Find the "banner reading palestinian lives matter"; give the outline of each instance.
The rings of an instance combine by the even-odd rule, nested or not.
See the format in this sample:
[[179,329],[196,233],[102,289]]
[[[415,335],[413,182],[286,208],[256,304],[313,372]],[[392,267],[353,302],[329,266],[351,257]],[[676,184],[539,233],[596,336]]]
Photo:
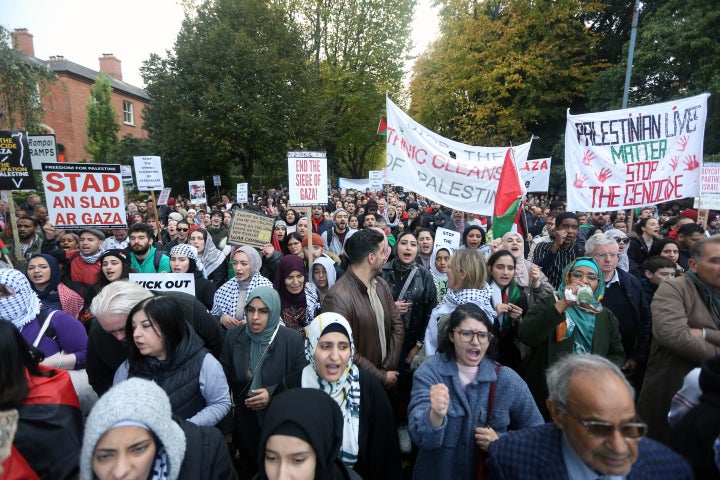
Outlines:
[[124,195],[120,165],[84,163],[43,163],[42,174],[50,220],[56,229],[77,229],[81,227],[104,228],[126,228]]
[[698,192],[703,155],[703,143],[708,93],[675,101],[621,110],[571,116],[568,110],[565,140],[565,158],[568,196],[567,209],[574,211],[603,211],[637,207],[696,196]]
[[[416,192],[451,208],[482,215],[493,215],[494,202],[503,163],[508,147],[488,147],[470,146],[444,138],[419,124],[397,107],[390,99],[386,97],[387,113],[386,174],[389,182]],[[515,158],[518,165],[524,165],[528,157],[530,142],[513,147]]]

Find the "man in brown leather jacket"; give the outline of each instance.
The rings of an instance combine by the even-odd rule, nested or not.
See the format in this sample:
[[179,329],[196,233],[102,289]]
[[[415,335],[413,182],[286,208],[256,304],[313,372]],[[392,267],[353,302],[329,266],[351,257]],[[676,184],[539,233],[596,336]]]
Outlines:
[[352,329],[356,351],[354,361],[360,367],[374,374],[387,389],[393,387],[398,379],[398,364],[403,342],[404,330],[402,320],[393,300],[390,288],[380,276],[382,266],[386,259],[386,236],[372,228],[359,231],[346,241],[345,252],[351,262],[348,269],[328,293],[323,304],[322,311],[339,313],[347,319]]

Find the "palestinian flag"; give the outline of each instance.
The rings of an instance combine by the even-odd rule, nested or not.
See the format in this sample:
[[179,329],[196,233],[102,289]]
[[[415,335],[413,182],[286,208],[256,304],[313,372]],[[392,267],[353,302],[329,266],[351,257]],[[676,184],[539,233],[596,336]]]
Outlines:
[[387,136],[387,120],[385,117],[381,117],[377,130],[377,135]]
[[[520,179],[511,148],[509,148],[506,154],[498,185],[498,190],[495,197],[492,232],[493,230],[493,238],[501,238],[505,233],[516,230],[524,237],[523,230],[520,223],[520,216],[522,212],[520,207],[522,198],[525,192],[520,182]],[[517,226],[515,229],[513,225]]]

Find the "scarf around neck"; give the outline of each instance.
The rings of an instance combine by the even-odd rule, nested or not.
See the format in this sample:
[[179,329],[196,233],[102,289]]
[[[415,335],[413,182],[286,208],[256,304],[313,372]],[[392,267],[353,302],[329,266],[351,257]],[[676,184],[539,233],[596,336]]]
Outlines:
[[11,296],[0,298],[0,319],[12,322],[18,330],[22,330],[23,327],[34,320],[40,312],[40,301],[38,297],[32,289],[26,276],[17,270],[11,269],[0,269],[0,284],[10,287],[15,293]]
[[695,273],[690,270],[685,273],[686,277],[691,279],[703,296],[707,306],[717,326],[720,326],[720,296],[711,289],[703,282],[699,279]]

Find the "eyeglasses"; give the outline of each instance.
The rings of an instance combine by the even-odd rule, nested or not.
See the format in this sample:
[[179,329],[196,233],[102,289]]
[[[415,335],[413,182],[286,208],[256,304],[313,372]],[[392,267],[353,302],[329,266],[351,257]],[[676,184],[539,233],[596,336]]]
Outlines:
[[572,279],[581,280],[584,278],[588,281],[593,282],[597,281],[599,280],[599,276],[595,274],[589,273],[591,274],[586,274],[582,272],[578,271],[573,271],[570,275]]
[[626,244],[629,242],[629,238],[627,237],[614,237],[614,240],[618,243]]
[[628,439],[636,440],[644,437],[647,433],[648,429],[648,424],[641,422],[630,422],[616,425],[606,422],[598,421],[582,420],[574,415],[566,408],[564,408],[564,413],[582,425],[592,437],[601,438],[606,438],[612,434],[615,430],[619,430],[622,436]]
[[269,308],[265,307],[256,308],[251,306],[247,306],[246,309],[247,314],[251,315],[257,312],[257,313],[265,315],[265,314],[269,314],[270,310]]
[[618,254],[609,253],[606,253],[602,254],[597,254],[593,255],[594,258],[603,259],[612,259],[619,258],[620,255]]
[[462,341],[468,343],[472,342],[476,336],[478,343],[487,343],[493,338],[492,334],[486,331],[479,331],[467,330],[455,329],[454,331],[459,335]]
[[189,231],[189,228],[177,228],[176,230],[178,231],[185,232]]

